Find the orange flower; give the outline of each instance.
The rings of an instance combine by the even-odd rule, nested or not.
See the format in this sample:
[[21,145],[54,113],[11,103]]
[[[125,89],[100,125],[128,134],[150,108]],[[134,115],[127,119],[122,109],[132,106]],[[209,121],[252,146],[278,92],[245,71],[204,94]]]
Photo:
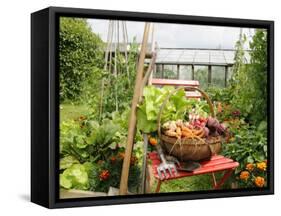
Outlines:
[[157,140],[155,138],[151,137],[149,139],[149,143],[154,146],[157,145]]
[[113,155],[110,159],[111,163],[114,163],[116,161],[116,157],[114,156]]
[[250,176],[250,173],[247,171],[242,171],[240,174],[240,179],[243,180],[247,181]]
[[99,176],[100,180],[104,181],[108,179],[110,175],[109,171],[107,170],[102,170]]
[[250,163],[249,162],[246,166],[246,169],[251,172],[252,171],[253,171],[255,167],[254,164]]
[[265,183],[265,179],[262,177],[259,176],[255,178],[255,182],[254,180],[256,186],[259,187],[263,187]]
[[257,168],[262,171],[266,171],[267,166],[265,162],[260,162],[256,164]]

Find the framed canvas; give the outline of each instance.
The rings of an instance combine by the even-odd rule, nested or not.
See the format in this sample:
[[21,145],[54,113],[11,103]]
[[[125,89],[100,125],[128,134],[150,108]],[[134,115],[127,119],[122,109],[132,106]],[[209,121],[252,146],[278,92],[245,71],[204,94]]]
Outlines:
[[274,25],[273,21],[161,14],[85,9],[50,7],[33,13],[31,17],[31,189],[31,201],[45,207],[52,208],[182,200],[274,194],[274,188]]

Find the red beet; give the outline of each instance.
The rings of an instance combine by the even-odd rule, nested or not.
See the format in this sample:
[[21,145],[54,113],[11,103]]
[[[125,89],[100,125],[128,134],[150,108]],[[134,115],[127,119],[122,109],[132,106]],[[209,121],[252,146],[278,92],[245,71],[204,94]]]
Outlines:
[[210,130],[206,127],[204,127],[204,136],[207,137],[209,136]]

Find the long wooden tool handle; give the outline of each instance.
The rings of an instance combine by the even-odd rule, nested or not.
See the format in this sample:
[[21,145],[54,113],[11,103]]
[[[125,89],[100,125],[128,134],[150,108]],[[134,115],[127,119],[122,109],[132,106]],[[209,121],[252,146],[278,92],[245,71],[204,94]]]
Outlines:
[[125,195],[127,194],[128,186],[128,180],[130,164],[131,156],[133,148],[134,139],[136,128],[136,115],[137,105],[139,100],[140,94],[140,90],[143,77],[143,73],[146,50],[148,40],[150,25],[150,23],[146,23],[145,25],[142,44],[140,54],[137,70],[135,85],[133,98],[131,107],[131,111],[130,116],[128,128],[127,143],[125,153],[122,170],[120,185],[120,195]]

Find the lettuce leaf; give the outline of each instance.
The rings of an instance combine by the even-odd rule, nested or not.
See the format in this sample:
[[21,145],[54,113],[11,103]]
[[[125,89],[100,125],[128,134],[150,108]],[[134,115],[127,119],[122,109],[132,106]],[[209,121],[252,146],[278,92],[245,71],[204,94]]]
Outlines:
[[74,164],[68,168],[61,174],[60,175],[60,186],[66,189],[76,189],[87,190],[89,187],[89,181],[88,177],[87,170],[84,165],[80,164]]
[[[143,132],[148,133],[153,132],[157,130],[157,120],[160,109],[164,101],[167,97],[175,88],[171,86],[164,86],[163,88],[159,88],[152,86],[146,86],[143,93],[144,99],[143,103],[138,105],[137,114],[137,128]],[[170,99],[167,103],[162,113],[161,122],[170,120],[183,119],[186,112],[186,108],[187,102],[184,90],[178,90],[174,95],[170,97]]]

